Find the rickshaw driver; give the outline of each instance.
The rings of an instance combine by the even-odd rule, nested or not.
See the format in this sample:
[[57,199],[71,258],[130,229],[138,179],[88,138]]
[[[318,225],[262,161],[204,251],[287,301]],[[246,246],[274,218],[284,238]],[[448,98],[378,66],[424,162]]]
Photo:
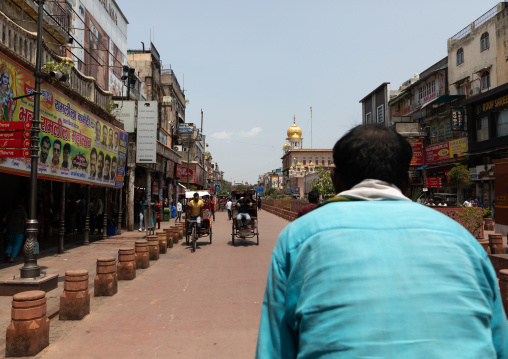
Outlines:
[[249,227],[250,229],[250,224],[251,218],[249,213],[249,209],[253,206],[255,202],[251,199],[251,194],[248,194],[244,197],[239,199],[236,204],[237,208],[238,208],[237,223],[241,223],[244,228],[246,224],[248,229]]
[[203,201],[199,199],[199,195],[198,193],[194,193],[193,198],[189,203],[189,210],[190,220],[196,220],[198,227],[201,227],[201,220],[203,213],[203,209],[204,205]]

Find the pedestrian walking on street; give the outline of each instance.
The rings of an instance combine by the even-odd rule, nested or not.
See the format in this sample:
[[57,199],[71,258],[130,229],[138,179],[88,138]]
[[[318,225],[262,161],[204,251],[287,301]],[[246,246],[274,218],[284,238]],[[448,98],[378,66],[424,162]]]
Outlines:
[[403,195],[409,188],[409,167],[412,157],[412,149],[406,139],[390,128],[379,125],[362,125],[352,129],[337,142],[333,149],[334,168],[330,174],[336,195],[311,212],[292,222],[282,231],[274,248],[264,296],[257,346],[256,358],[443,358],[508,358],[508,326],[496,275],[488,256],[476,239],[459,223],[431,208],[413,202]]
[[212,197],[211,196],[210,207],[213,219],[214,222],[215,220],[215,204],[216,202],[214,198]]
[[182,209],[182,205],[181,200],[178,200],[178,202],[176,208],[177,215],[175,219],[175,223],[177,221],[181,222]]
[[227,202],[226,204],[226,208],[228,212],[228,219],[231,220],[232,216],[232,206],[233,204],[230,197],[229,197]]
[[298,218],[308,213],[317,208],[319,201],[319,193],[316,191],[311,191],[308,196],[309,204],[300,208],[298,212],[297,217]]
[[9,262],[15,262],[19,251],[22,245],[24,237],[25,226],[27,219],[27,214],[23,205],[23,200],[18,200],[16,207],[10,210],[3,219],[3,222],[6,223],[7,243],[5,254],[5,260]]
[[146,200],[146,196],[144,195],[142,195],[139,202],[139,230],[140,232],[144,230],[145,230],[144,219],[144,213],[148,206],[148,200]]

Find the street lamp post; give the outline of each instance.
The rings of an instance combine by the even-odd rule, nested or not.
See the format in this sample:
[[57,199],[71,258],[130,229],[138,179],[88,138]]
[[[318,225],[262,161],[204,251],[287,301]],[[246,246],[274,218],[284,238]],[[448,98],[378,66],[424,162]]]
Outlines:
[[40,112],[41,80],[42,58],[43,17],[43,7],[46,0],[38,0],[38,7],[37,36],[36,64],[35,73],[34,112],[31,130],[31,143],[30,152],[31,164],[30,187],[30,199],[29,216],[26,226],[26,235],[27,239],[23,248],[24,258],[24,264],[20,271],[20,278],[36,278],[40,276],[40,268],[37,263],[37,256],[34,252],[37,242],[38,229],[37,212],[37,183],[38,161],[40,122],[39,118]]

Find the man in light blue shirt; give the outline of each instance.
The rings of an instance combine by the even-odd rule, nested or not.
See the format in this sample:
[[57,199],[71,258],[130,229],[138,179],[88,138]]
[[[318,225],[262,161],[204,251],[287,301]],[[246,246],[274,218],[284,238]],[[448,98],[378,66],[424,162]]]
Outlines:
[[433,209],[410,201],[403,195],[409,187],[408,170],[412,155],[411,147],[403,137],[384,126],[367,125],[354,128],[336,143],[333,150],[335,167],[332,178],[337,195],[318,208],[293,222],[282,231],[273,252],[264,299],[256,353],[257,358],[447,358],[508,358],[508,327],[495,273],[485,251],[463,226]]

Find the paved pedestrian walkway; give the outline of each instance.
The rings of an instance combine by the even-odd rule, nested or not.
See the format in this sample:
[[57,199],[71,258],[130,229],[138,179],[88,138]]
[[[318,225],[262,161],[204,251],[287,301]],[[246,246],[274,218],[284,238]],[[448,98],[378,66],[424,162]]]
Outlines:
[[[92,242],[89,246],[69,246],[63,254],[55,254],[56,248],[43,251],[38,261],[43,272],[60,274],[60,283],[58,288],[47,293],[48,303],[48,315],[52,317],[50,325],[50,346],[39,354],[36,358],[118,358],[138,358],[165,357],[178,355],[184,358],[212,358],[253,357],[254,353],[264,288],[272,250],[278,235],[288,222],[264,211],[260,211],[260,246],[255,246],[255,239],[238,240],[233,247],[231,240],[231,222],[227,218],[227,212],[216,213],[216,220],[213,224],[213,242],[210,246],[207,236],[199,239],[197,253],[191,253],[190,248],[182,240],[157,261],[151,261],[149,269],[137,270],[137,279],[130,281],[119,281],[119,292],[111,297],[93,297],[93,279],[95,275],[97,257],[116,256],[120,247],[134,247],[134,241],[143,237],[143,233],[129,232]],[[85,269],[89,271],[91,296],[91,313],[81,321],[59,321],[58,316],[58,307],[63,288],[64,272],[71,269]],[[10,322],[11,297],[0,297],[0,328],[4,334]],[[23,263],[0,269],[1,278],[18,276]],[[5,334],[0,336],[0,358],[5,356]],[[161,230],[175,223],[161,222]]]
[[[64,253],[58,255],[56,247],[50,247],[41,251],[38,260],[38,264],[41,269],[41,275],[48,274],[59,274],[59,287],[47,293],[47,313],[50,318],[58,318],[60,297],[63,291],[63,286],[65,271],[73,269],[84,269],[89,271],[89,288],[93,298],[93,281],[96,271],[96,259],[100,257],[112,256],[116,258],[119,248],[134,248],[134,242],[141,239],[145,236],[144,232],[133,231],[129,232],[125,231],[120,235],[112,236],[102,240],[100,235],[90,236],[91,240],[90,245],[83,245],[83,235],[77,235],[67,238],[64,247]],[[0,327],[1,333],[5,333],[11,319],[11,296],[0,296]],[[0,279],[5,280],[19,278],[20,269],[23,265],[23,259],[21,255],[16,264],[6,263],[0,264]],[[0,335],[0,357],[5,357],[5,335]],[[174,225],[174,219],[169,222],[161,222],[161,230]],[[101,304],[103,297],[96,297],[91,302],[93,307]],[[57,331],[53,331],[53,325],[50,332],[50,339],[54,340],[59,335]],[[138,270],[137,274],[141,276],[144,270]],[[119,288],[128,284],[122,281]],[[54,240],[49,243],[58,243]]]

